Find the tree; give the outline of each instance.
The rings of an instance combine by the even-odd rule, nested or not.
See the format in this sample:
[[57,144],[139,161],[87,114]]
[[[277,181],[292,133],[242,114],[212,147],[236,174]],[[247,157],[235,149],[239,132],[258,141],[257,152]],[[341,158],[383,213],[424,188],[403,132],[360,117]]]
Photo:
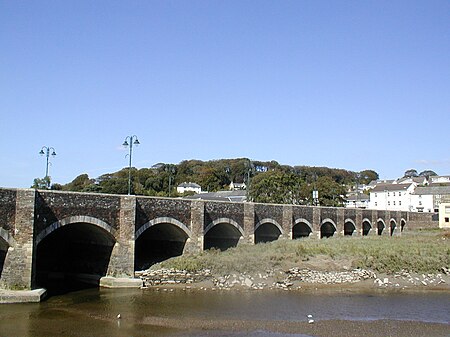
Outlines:
[[50,185],[50,181],[51,181],[49,176],[47,176],[43,178],[35,178],[31,187],[31,188],[38,189],[50,189],[48,188]]
[[297,175],[290,173],[287,174],[280,171],[267,171],[257,175],[252,179],[249,192],[250,198],[252,201],[264,203],[293,204],[300,204],[301,197],[300,192],[301,180]]
[[405,171],[404,176],[404,178],[408,178],[417,177],[418,175],[417,170],[413,169],[408,169],[410,170]]
[[356,181],[360,184],[368,184],[372,181],[380,179],[378,173],[372,170],[364,170],[360,172],[359,171],[358,181]]
[[425,170],[421,172],[420,171],[419,176],[424,177],[428,178],[427,179],[431,176],[437,176],[437,175],[434,171],[430,170]]

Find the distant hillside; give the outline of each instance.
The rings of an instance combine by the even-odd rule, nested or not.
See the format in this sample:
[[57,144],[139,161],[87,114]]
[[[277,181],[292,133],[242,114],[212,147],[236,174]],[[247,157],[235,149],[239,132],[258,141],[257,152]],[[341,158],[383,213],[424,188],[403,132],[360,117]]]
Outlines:
[[[193,160],[186,160],[176,165],[160,163],[151,168],[145,168],[139,169],[131,168],[132,194],[152,196],[168,196],[170,187],[170,195],[177,198],[176,186],[183,182],[194,182],[198,184],[206,191],[215,191],[227,189],[231,182],[250,184],[249,192],[251,200],[261,202],[275,202],[301,204],[307,204],[312,202],[310,195],[313,189],[319,190],[320,205],[338,205],[342,202],[340,198],[345,192],[347,186],[358,184],[366,184],[372,180],[378,179],[378,174],[372,170],[356,172],[336,168],[282,165],[275,161],[252,161],[246,158],[224,159],[207,161]],[[57,190],[123,194],[128,194],[128,167],[119,171],[111,173],[106,173],[96,178],[92,178],[85,174],[81,174],[71,182],[64,185],[54,183],[51,188]]]

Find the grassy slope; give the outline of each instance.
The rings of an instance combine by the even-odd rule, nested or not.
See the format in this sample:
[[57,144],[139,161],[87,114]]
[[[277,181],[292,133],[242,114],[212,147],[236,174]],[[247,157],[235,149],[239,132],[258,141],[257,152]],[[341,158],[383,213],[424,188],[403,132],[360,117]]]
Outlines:
[[247,273],[262,273],[268,270],[286,270],[292,267],[302,267],[321,270],[338,270],[345,267],[370,269],[377,272],[391,273],[403,270],[421,273],[433,273],[440,272],[441,268],[450,266],[450,231],[435,230],[434,231],[404,232],[402,236],[394,237],[341,237],[318,240],[311,239],[289,240],[280,240],[270,243],[254,245],[241,245],[223,252],[212,250],[206,251],[199,254],[176,257],[153,266],[151,269],[172,268],[193,271],[204,269],[210,269],[214,274]]

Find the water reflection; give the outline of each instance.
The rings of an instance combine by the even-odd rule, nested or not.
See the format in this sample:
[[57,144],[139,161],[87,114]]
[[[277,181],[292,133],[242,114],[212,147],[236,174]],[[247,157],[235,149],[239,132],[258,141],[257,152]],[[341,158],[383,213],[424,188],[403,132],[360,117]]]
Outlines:
[[[239,320],[251,321],[294,322],[306,322],[308,314],[312,314],[316,322],[328,320],[373,320],[386,319],[444,323],[449,324],[450,300],[450,293],[374,294],[308,294],[297,292],[272,291],[268,292],[246,292],[174,291],[88,289],[61,296],[55,296],[40,304],[14,305],[2,305],[0,312],[0,334],[6,336],[46,336],[53,335],[76,336],[166,336],[180,335],[185,336],[218,336],[303,337],[309,335],[301,334],[296,335],[275,333],[255,328],[248,331],[230,331],[226,328],[218,329],[213,328],[217,322]],[[183,322],[194,322],[205,323],[205,327],[196,331],[183,331]],[[121,319],[117,319],[117,314],[121,314]]]

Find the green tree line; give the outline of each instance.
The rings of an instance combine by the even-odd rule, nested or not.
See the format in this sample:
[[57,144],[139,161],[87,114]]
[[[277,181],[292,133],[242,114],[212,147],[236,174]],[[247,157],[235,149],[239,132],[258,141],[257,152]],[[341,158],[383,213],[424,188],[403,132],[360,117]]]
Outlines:
[[[366,170],[359,172],[323,167],[297,166],[280,165],[277,161],[252,161],[245,158],[206,161],[194,160],[185,160],[178,164],[157,164],[151,168],[131,169],[132,193],[137,195],[169,197],[177,197],[181,196],[176,192],[176,186],[183,182],[193,182],[199,184],[203,190],[212,191],[227,190],[231,182],[244,183],[249,187],[249,197],[251,201],[267,203],[313,204],[312,191],[317,190],[319,194],[319,204],[326,206],[338,206],[342,204],[342,197],[349,187],[358,184],[366,184],[379,177],[374,170]],[[68,191],[121,194],[128,194],[128,167],[115,172],[104,174],[94,179],[85,174],[78,175],[73,181],[66,184],[52,184],[50,189]],[[46,188],[48,182],[41,179],[35,179],[33,188]]]

